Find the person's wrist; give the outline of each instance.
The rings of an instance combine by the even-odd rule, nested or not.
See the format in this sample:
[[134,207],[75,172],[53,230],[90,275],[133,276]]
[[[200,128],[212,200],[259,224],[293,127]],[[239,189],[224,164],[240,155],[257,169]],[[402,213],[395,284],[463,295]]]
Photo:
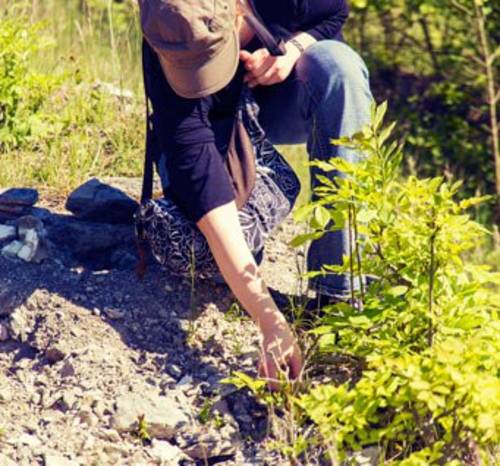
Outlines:
[[299,58],[305,51],[305,46],[295,37],[293,37],[288,40],[286,44],[290,47],[295,49],[297,51]]
[[286,319],[281,312],[277,311],[271,315],[266,316],[266,318],[259,321],[259,327],[263,336],[265,340],[271,341],[277,338],[277,337],[286,335],[287,337],[291,335],[291,330],[288,323]]
[[287,55],[294,59],[294,62],[298,60],[302,54],[302,52],[300,48],[295,44],[296,41],[291,40],[287,42],[286,41],[285,48],[286,46]]

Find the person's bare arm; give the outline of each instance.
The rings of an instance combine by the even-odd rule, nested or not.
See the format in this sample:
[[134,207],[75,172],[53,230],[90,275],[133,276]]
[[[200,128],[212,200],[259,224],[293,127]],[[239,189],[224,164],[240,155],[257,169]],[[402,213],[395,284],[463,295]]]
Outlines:
[[[301,352],[285,318],[279,310],[270,295],[252,255],[245,241],[239,220],[235,203],[231,202],[216,208],[207,213],[197,224],[207,240],[221,273],[236,297],[260,328],[263,336],[263,345],[259,372],[264,376],[271,379],[276,379],[278,374],[276,363],[288,371],[291,378],[297,378],[302,368]],[[276,387],[272,382],[270,387]]]

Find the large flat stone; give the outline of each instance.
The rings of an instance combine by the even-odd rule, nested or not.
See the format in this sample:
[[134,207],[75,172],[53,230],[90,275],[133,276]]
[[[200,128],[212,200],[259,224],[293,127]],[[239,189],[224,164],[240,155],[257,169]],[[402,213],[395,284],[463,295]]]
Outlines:
[[38,194],[37,190],[29,188],[10,188],[6,189],[0,189],[0,222],[12,220],[23,215],[30,214],[32,206],[38,202]]
[[120,432],[129,432],[136,431],[138,427],[140,417],[143,416],[146,423],[149,435],[154,438],[167,440],[173,438],[178,431],[183,427],[188,424],[189,419],[176,401],[169,398],[160,396],[152,393],[129,393],[119,397],[116,402],[116,408],[115,413],[112,419],[113,428]]
[[77,255],[83,255],[97,253],[119,247],[133,246],[135,243],[135,234],[133,226],[129,225],[119,225],[85,221],[77,219],[71,216],[61,215],[52,215],[46,222],[45,226],[47,230],[50,241],[57,245],[66,247],[73,253]]
[[29,188],[7,188],[9,189],[0,190],[0,206],[10,206],[31,207],[38,202],[38,194],[37,190]]
[[104,183],[96,178],[93,178],[82,185],[72,192],[66,202],[66,208],[76,216],[82,219],[115,224],[129,224],[133,223],[133,215],[138,207],[138,203],[123,191],[119,189]]

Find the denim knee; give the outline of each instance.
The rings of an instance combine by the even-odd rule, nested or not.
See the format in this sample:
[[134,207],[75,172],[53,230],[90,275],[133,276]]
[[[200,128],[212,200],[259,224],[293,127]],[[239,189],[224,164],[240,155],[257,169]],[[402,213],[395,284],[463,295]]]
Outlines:
[[317,42],[309,47],[298,61],[296,69],[298,78],[305,84],[316,104],[326,99],[340,90],[352,89],[353,91],[360,92],[371,98],[368,69],[359,54],[346,44],[335,40],[324,40]]

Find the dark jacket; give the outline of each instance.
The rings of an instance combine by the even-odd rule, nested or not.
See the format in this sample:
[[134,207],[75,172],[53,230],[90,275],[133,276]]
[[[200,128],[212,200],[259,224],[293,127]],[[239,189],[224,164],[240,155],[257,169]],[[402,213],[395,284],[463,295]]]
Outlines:
[[[144,72],[147,93],[153,109],[148,132],[147,149],[157,164],[164,190],[168,191],[191,220],[196,221],[210,210],[234,199],[234,191],[221,155],[218,141],[225,138],[219,128],[212,127],[212,121],[229,117],[231,122],[241,90],[244,70],[241,66],[230,84],[216,94],[198,99],[186,99],[177,95],[169,85],[164,76],[156,54],[148,44],[144,42],[145,63]],[[266,24],[275,35],[285,39],[296,31],[307,32],[318,40],[342,39],[341,29],[348,13],[345,0],[254,0],[255,7]],[[259,48],[263,45],[254,40],[254,47]],[[161,155],[168,154],[168,158]]]
[[318,40],[331,39],[342,40],[342,34],[341,29],[347,18],[349,13],[348,6],[346,0],[253,0],[257,10],[266,24],[275,34],[285,38],[294,32],[301,31],[308,33]]

